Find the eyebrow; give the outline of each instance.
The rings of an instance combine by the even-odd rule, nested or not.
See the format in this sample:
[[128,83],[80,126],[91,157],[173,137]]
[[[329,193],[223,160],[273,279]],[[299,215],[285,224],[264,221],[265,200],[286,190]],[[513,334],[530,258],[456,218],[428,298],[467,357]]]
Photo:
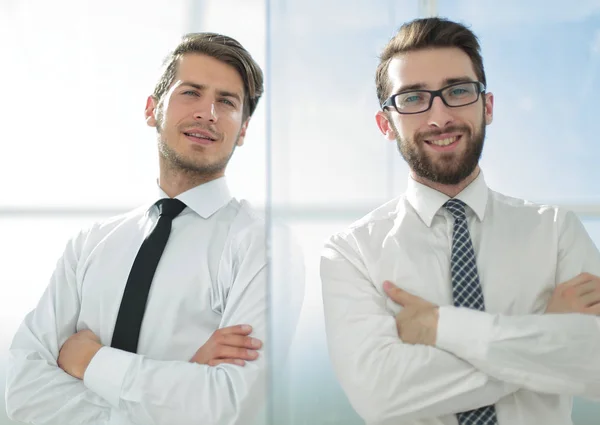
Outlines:
[[[239,102],[241,103],[241,99],[240,95],[236,93],[223,90],[217,90],[217,94],[224,97],[230,97],[235,99]],[[181,83],[180,87],[183,86],[188,86],[196,89],[200,91],[205,91],[208,87],[208,86],[187,81],[185,81]]]
[[[447,78],[443,80],[442,87],[444,87],[452,84],[465,82],[469,82],[476,81],[471,78],[466,76],[459,77]],[[405,85],[400,87],[396,94],[415,90],[426,90],[426,84],[422,83],[414,83],[416,84]]]

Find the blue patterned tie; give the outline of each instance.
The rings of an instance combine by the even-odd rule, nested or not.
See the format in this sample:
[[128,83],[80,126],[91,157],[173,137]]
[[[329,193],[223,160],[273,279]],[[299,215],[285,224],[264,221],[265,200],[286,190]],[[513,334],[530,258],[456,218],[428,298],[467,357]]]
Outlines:
[[[483,295],[479,280],[476,263],[476,259],[467,224],[464,202],[457,199],[451,199],[443,205],[454,217],[453,235],[451,261],[451,271],[453,290],[454,307],[464,307],[484,311],[485,307]],[[465,412],[458,413],[457,418],[460,425],[498,425],[495,407],[491,405]]]

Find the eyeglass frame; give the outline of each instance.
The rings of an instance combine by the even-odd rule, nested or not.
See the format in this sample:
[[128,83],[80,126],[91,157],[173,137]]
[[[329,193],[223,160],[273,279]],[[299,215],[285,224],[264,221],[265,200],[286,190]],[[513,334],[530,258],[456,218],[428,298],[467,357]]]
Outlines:
[[[389,107],[393,107],[399,114],[408,115],[418,114],[429,111],[433,105],[433,101],[436,97],[440,97],[445,106],[452,108],[456,108],[470,105],[476,103],[480,98],[482,93],[485,93],[486,87],[481,81],[462,81],[450,84],[437,90],[415,89],[402,91],[394,94],[384,101],[381,107],[384,110]],[[467,83],[476,83],[480,89],[477,92],[477,97],[474,101],[460,105],[449,105],[446,101],[442,94],[443,91],[451,87]],[[397,96],[413,92],[425,92],[430,94],[430,98],[428,107],[422,111],[414,112],[400,112],[396,105],[395,99]]]

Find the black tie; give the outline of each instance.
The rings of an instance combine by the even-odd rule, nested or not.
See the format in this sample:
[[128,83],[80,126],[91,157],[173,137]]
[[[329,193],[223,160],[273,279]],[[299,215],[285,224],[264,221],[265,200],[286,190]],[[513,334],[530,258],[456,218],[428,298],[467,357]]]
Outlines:
[[121,302],[112,339],[111,347],[131,352],[136,353],[140,331],[150,288],[155,272],[170,234],[172,221],[187,206],[182,202],[176,199],[161,199],[157,204],[159,211],[159,218],[154,228],[143,242],[135,259],[128,278]]

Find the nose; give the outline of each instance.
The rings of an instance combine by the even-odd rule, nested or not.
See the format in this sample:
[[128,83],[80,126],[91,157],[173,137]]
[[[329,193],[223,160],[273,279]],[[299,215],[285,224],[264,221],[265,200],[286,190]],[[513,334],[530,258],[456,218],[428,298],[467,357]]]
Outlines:
[[193,115],[196,120],[205,121],[209,122],[214,123],[218,120],[217,112],[215,106],[215,101],[207,96],[203,97],[205,98],[200,99],[194,112]]
[[450,112],[450,108],[443,103],[442,99],[438,96],[439,97],[434,98],[432,105],[429,111],[428,120],[428,125],[439,128],[444,128],[448,125],[452,123],[454,119]]

